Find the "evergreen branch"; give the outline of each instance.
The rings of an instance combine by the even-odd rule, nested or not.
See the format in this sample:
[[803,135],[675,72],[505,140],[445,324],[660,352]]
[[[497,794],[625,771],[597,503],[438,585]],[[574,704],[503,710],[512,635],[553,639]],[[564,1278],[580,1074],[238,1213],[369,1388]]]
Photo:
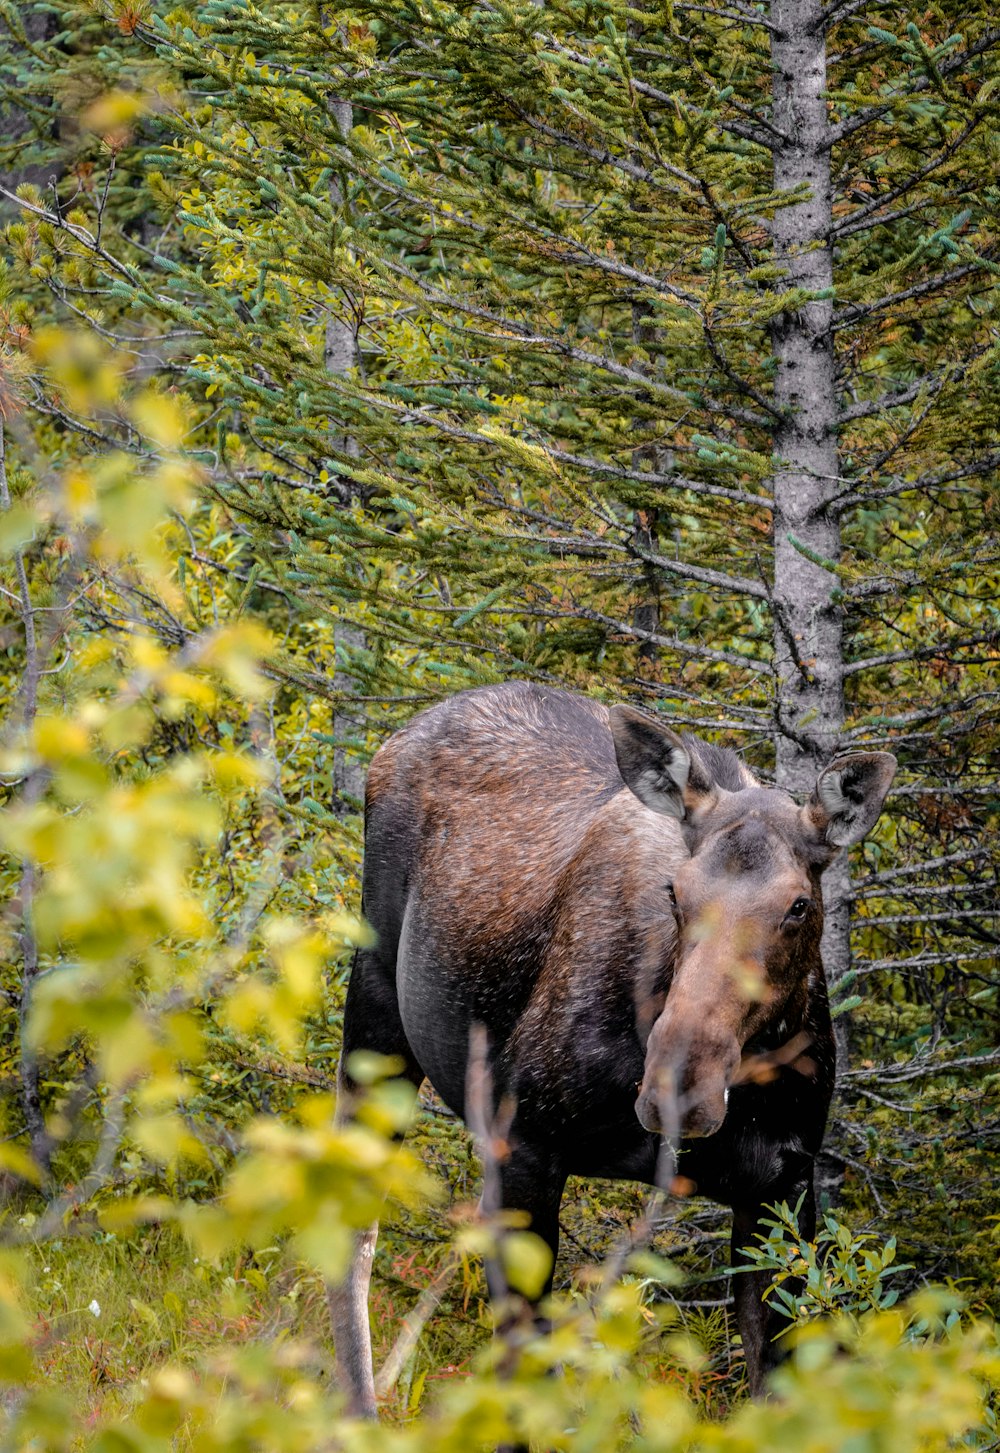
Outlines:
[[876,500],[894,497],[911,491],[918,492],[941,488],[965,479],[976,478],[991,474],[1000,467],[1000,450],[941,473],[923,475],[914,480],[908,480],[898,477],[893,484],[846,494],[833,501],[828,508],[842,512],[857,505],[867,505]]
[[[630,159],[617,155],[607,148],[599,149],[590,145],[577,136],[545,122],[525,110],[508,97],[507,103],[512,111],[527,127],[602,166],[607,166],[668,195],[687,197],[686,193],[674,187],[669,187],[649,169]],[[667,175],[681,179],[689,185],[697,180],[664,162],[663,170]]]
[[[773,676],[773,664],[761,658],[737,652],[722,651],[672,637],[625,622],[594,609],[574,604],[568,618],[586,619],[605,626],[619,634],[663,648],[696,658],[752,670],[761,670]],[[553,614],[554,619],[565,620],[567,615]]]
[[[858,209],[845,215],[845,223],[843,227],[839,224],[835,225],[830,234],[831,238],[838,242],[858,233],[919,216],[934,205],[946,205],[950,202],[957,202],[963,194],[963,190],[959,185],[954,190],[943,194],[933,202],[926,197],[905,207],[901,207],[891,212],[872,217],[871,213],[877,210],[878,204],[872,208]],[[857,228],[849,225],[850,220],[862,213],[871,220],[859,222]]]
[[640,470],[612,464],[587,456],[578,455],[555,448],[548,448],[548,452],[553,460],[584,469],[595,474],[651,486],[731,500],[738,503],[771,510],[772,501],[768,495],[755,494],[680,475]]
[[684,0],[684,3],[673,3],[672,10],[676,13],[704,14],[713,17],[719,16],[761,28],[771,34],[775,34],[775,27],[765,16],[748,5],[739,4],[739,0],[727,0],[727,4],[730,8],[697,4]]
[[976,114],[954,138],[921,168],[909,176],[902,182],[847,216],[843,222],[836,223],[831,236],[842,238],[852,235],[869,225],[874,226],[897,220],[908,214],[907,209],[884,217],[876,217],[869,222],[870,218],[883,207],[901,199],[957,153],[980,123],[982,117]]
[[771,401],[748,381],[736,373],[730,365],[716,339],[707,315],[702,312],[703,335],[716,366],[741,394],[749,398],[775,420],[780,420],[781,414]]
[[[865,467],[864,472],[873,478],[877,476],[894,454],[900,452],[914,437],[926,418],[931,412],[934,406],[934,400],[930,399],[924,408],[913,411],[908,416],[902,429],[896,429],[891,439]],[[834,516],[838,513],[837,501],[831,501],[827,507]]]
[[785,536],[787,540],[799,554],[820,568],[836,576],[841,573],[842,567],[840,563],[829,559],[823,556],[802,541],[793,532],[788,531]]
[[967,264],[923,281],[897,293],[887,295],[870,303],[851,304],[836,314],[833,326],[838,330],[880,311],[906,301],[932,293],[986,269],[988,260],[992,261],[992,250],[982,260]]
[[[745,124],[729,118],[716,117],[714,122],[720,132],[728,131],[767,150],[772,150],[777,146],[789,146],[790,139],[768,120],[758,116],[747,106],[727,96],[725,104],[751,120],[751,124]],[[633,89],[658,103],[672,105],[675,100],[670,94],[637,79],[633,78]]]
[[[543,37],[547,48],[589,70],[594,67],[595,57],[579,52],[554,36]],[[666,162],[658,155],[657,163],[666,174],[686,184],[694,192],[700,191],[703,185],[701,179],[672,163]],[[627,83],[630,89],[660,102],[665,102],[673,107],[675,98],[657,90],[634,75],[630,75]],[[621,80],[620,74],[605,63],[599,63],[596,68],[597,74]],[[576,149],[579,138],[559,132],[555,136]],[[527,119],[527,124],[535,126],[535,121],[522,115],[522,119]]]
[[113,271],[128,282],[137,292],[143,290],[142,280],[129,266],[116,258],[101,245],[90,231],[81,225],[67,221],[60,211],[49,211],[12,191],[0,183],[0,195],[17,206],[72,237],[94,255],[98,257]]
[[[931,83],[928,77],[922,76],[916,79],[908,91],[895,92],[884,102],[865,108],[847,120],[831,128],[827,140],[827,145],[833,146],[841,143],[860,130],[881,119],[891,112],[899,102],[904,102],[929,89]],[[945,78],[961,69],[970,60],[985,53],[1000,42],[1000,28],[989,31],[975,44],[953,56],[939,67],[940,76]]]
[[586,560],[598,551],[606,555],[625,554],[678,577],[713,586],[735,594],[750,594],[761,599],[770,600],[770,593],[766,586],[755,581],[664,557],[652,551],[646,551],[632,538],[626,543],[604,539],[575,537],[570,535],[552,538],[533,534],[520,536],[507,527],[495,532],[490,532],[481,522],[478,527],[484,533],[497,533],[506,542],[522,538],[536,547],[563,558],[569,553]]
[[[51,295],[88,328],[94,331],[118,348],[129,351],[136,360],[155,364],[158,369],[168,371],[175,366],[160,354],[148,351],[140,346],[151,341],[143,335],[114,330],[103,323],[101,318],[74,303],[67,289],[54,277],[46,276],[43,280]],[[158,345],[201,337],[199,332],[189,329],[173,329],[160,334],[156,340]],[[109,295],[107,290],[87,290],[87,295],[105,297]]]
[[698,295],[687,291],[624,262],[595,252],[581,241],[572,241],[556,235],[552,240],[559,246],[567,248],[565,261],[583,260],[588,266],[659,294],[665,294],[695,311],[701,311],[702,300]]
[[848,738],[864,738],[871,733],[873,727],[878,726],[892,729],[916,722],[928,722],[970,711],[984,702],[993,702],[1000,698],[1000,690],[980,692],[935,708],[919,708],[869,720],[864,724],[845,733]]
[[732,576],[723,572],[686,564],[643,549],[636,541],[630,539],[629,544],[619,547],[646,563],[682,579],[688,579],[711,585],[736,594],[747,594],[759,599],[770,601],[772,595],[766,585],[748,578]]
[[[647,374],[613,359],[575,346],[559,336],[535,332],[526,325],[438,288],[427,282],[400,262],[387,262],[387,269],[407,278],[429,301],[460,315],[489,323],[494,331],[463,330],[465,335],[484,339],[494,344],[508,337],[527,347],[537,347],[631,383],[645,391],[652,391],[690,406],[694,401],[688,393],[661,382]],[[708,412],[753,426],[766,427],[769,421],[766,417],[734,405],[727,405],[709,395],[702,395],[697,403]],[[672,291],[668,285],[660,284],[664,291]]]
[[873,0],[836,0],[819,16],[818,27],[828,31],[833,24],[842,22],[868,6]]
[[873,400],[862,400],[839,411],[836,427],[855,420],[880,415],[889,410],[913,402],[923,394],[929,392],[932,397],[936,397],[948,382],[959,382],[964,374],[967,364],[953,370],[945,369],[934,376],[923,377],[902,390],[888,392]]

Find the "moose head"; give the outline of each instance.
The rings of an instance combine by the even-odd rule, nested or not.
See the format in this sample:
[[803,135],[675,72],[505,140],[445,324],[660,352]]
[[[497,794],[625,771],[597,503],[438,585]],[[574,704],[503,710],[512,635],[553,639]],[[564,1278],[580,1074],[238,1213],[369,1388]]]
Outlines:
[[823,917],[820,876],[838,851],[862,840],[877,821],[896,768],[894,756],[879,751],[840,755],[819,774],[809,801],[800,807],[786,791],[757,784],[748,772],[741,790],[728,790],[715,781],[694,743],[639,711],[621,706],[610,709],[609,718],[619,768],[626,785],[647,808],[678,820],[688,855],[674,868],[666,906],[676,919],[676,946],[669,992],[649,1035],[636,1112],[646,1130],[690,1137],[711,1135],[720,1128],[745,1047],[752,1038],[782,1025],[800,1024],[810,976],[818,969]]

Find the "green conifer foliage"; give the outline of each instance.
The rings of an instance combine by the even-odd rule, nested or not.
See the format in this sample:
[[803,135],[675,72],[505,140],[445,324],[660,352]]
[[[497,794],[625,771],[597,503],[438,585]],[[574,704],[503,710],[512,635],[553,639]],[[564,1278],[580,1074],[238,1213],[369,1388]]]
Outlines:
[[[182,559],[190,578],[219,588],[225,611],[255,610],[279,629],[269,668],[292,696],[341,704],[331,641],[345,621],[355,630],[341,664],[370,706],[362,754],[421,703],[465,685],[521,674],[646,703],[744,746],[753,765],[800,793],[838,746],[892,749],[903,763],[891,811],[849,881],[845,865],[828,876],[827,960],[843,1009],[855,1009],[832,1145],[849,1196],[892,1219],[920,1204],[907,1261],[982,1275],[991,1251],[976,1232],[989,1212],[996,1119],[996,836],[996,509],[997,33],[991,7],[773,0],[773,4],[463,3],[429,0],[327,7],[217,0],[189,11],[114,9],[100,40],[92,14],[65,5],[58,38],[17,54],[6,80],[40,97],[66,57],[142,103],[91,114],[87,187],[59,169],[59,207],[42,188],[22,196],[22,221],[7,234],[20,297],[4,302],[10,330],[76,313],[193,402],[191,452],[201,467],[204,508]],[[53,451],[82,448],[76,420],[38,385]],[[334,373],[323,353],[331,324],[355,334],[357,367]],[[353,125],[345,136],[331,102],[351,104]],[[151,610],[164,631],[196,632]],[[132,129],[115,154],[114,117]]]

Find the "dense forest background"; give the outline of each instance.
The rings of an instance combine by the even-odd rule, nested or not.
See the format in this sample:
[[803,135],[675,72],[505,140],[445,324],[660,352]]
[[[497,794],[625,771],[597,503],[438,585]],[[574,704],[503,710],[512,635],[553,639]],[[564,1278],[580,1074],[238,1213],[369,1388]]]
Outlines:
[[[995,1448],[997,1210],[997,787],[1000,32],[990,5],[864,1],[399,0],[354,4],[126,1],[0,3],[0,693],[3,697],[0,942],[0,1419],[10,1448],[472,1448],[509,1437],[551,1448]],[[728,1304],[726,1215],[697,1198],[657,1205],[652,1249],[633,1248],[645,1201],[637,1188],[575,1181],[566,1198],[551,1342],[494,1346],[478,1253],[497,1240],[515,1286],[533,1277],[531,1244],[476,1216],[479,1168],[468,1134],[426,1090],[403,1146],[411,1105],[378,1068],[359,1124],[332,1125],[340,1013],[358,917],[364,768],[382,740],[419,708],[467,686],[519,676],[635,704],[737,749],[764,779],[804,794],[838,748],[891,749],[901,768],[878,829],[827,877],[824,953],[838,1017],[839,1083],[821,1176],[827,1220],[812,1246],[779,1213],[768,1253],[778,1274],[806,1272],[795,1356],[769,1405],[748,1404]],[[346,1419],[332,1372],[324,1288],[387,1193],[391,1210],[376,1262],[373,1319],[385,1419],[378,1429]]]

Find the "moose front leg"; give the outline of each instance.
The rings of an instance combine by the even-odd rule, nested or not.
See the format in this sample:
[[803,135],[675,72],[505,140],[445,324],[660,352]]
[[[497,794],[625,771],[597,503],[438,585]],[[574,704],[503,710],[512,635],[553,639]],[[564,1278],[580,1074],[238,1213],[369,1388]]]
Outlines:
[[545,1327],[534,1308],[550,1292],[559,1243],[559,1211],[567,1173],[551,1151],[518,1141],[516,1131],[511,1134],[515,1144],[495,1167],[495,1179],[490,1175],[491,1167],[486,1166],[482,1211],[488,1216],[505,1210],[526,1213],[529,1219],[527,1228],[544,1242],[551,1254],[551,1265],[545,1282],[535,1298],[511,1297],[501,1260],[496,1256],[487,1258],[486,1269],[490,1295],[498,1311],[497,1330],[502,1336],[511,1316],[514,1323],[524,1320],[525,1312],[537,1328]]
[[[503,1264],[502,1247],[503,1229],[499,1227],[498,1245],[486,1259],[486,1277],[495,1319],[495,1336],[499,1344],[498,1372],[502,1379],[513,1375],[526,1342],[551,1330],[551,1324],[539,1311],[539,1303],[550,1293],[559,1245],[559,1213],[567,1172],[552,1151],[523,1142],[515,1129],[510,1138],[513,1143],[502,1157],[492,1161],[488,1153],[484,1158],[484,1192],[481,1205],[483,1213],[491,1218],[510,1210],[528,1214],[528,1229],[547,1245],[552,1260],[543,1284],[532,1296],[511,1291]],[[496,1453],[530,1453],[527,1441],[499,1445]]]
[[[767,1375],[787,1356],[784,1339],[778,1340],[789,1325],[788,1319],[763,1298],[772,1280],[771,1272],[754,1270],[737,1274],[733,1277],[734,1297],[737,1323],[742,1340],[751,1394],[756,1398],[765,1395]],[[798,1218],[801,1236],[811,1240],[815,1230],[815,1195],[811,1179],[792,1188],[776,1188],[774,1192],[751,1204],[734,1207],[731,1247],[732,1264],[736,1266],[743,1260],[742,1249],[757,1244],[756,1236],[768,1234],[762,1220],[767,1214],[765,1207],[783,1201],[793,1205],[802,1197]]]

